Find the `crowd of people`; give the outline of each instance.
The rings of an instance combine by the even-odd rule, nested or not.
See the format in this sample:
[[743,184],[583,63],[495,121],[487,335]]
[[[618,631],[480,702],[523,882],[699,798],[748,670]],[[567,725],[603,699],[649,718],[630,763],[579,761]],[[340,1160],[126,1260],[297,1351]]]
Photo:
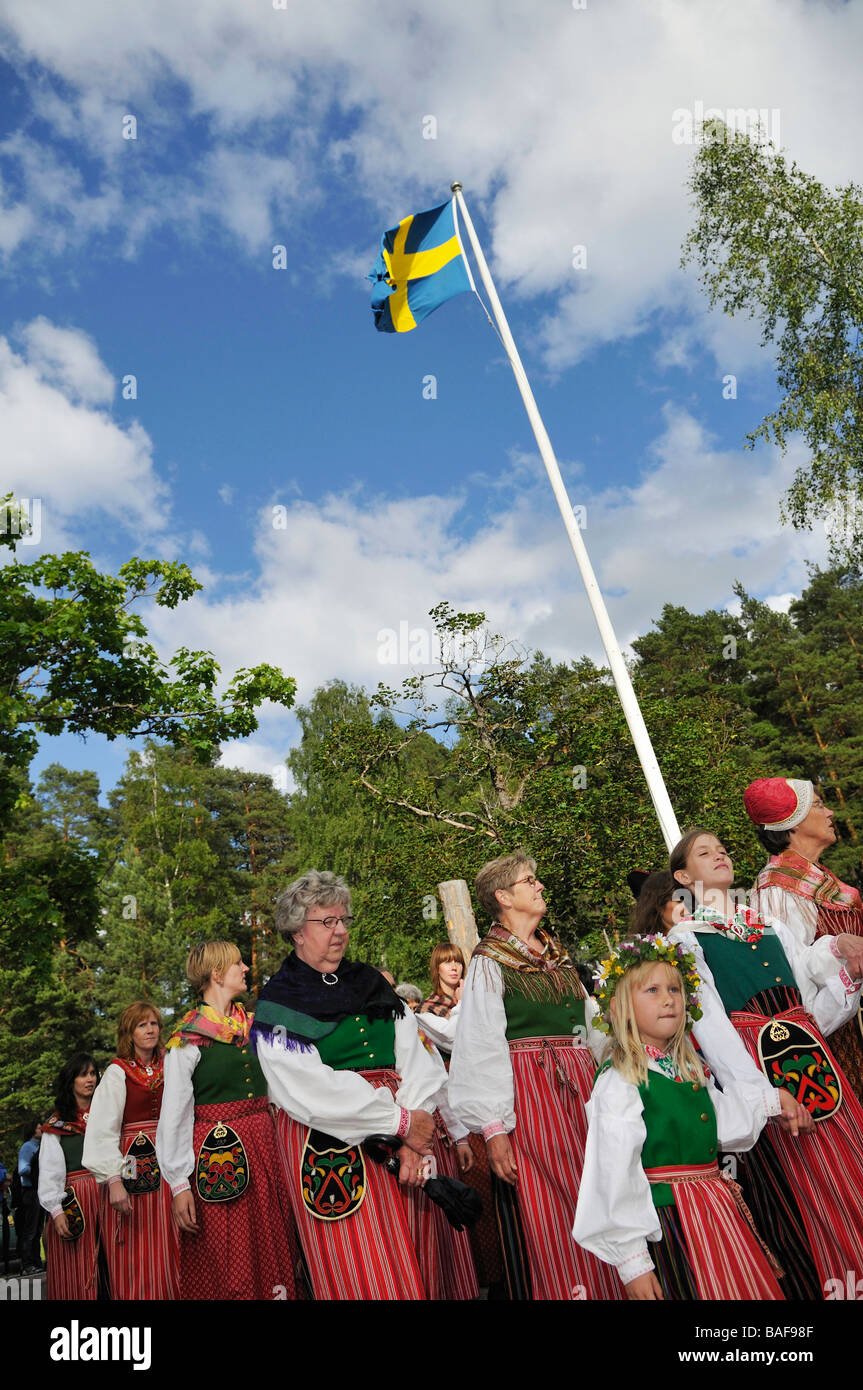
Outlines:
[[547,906],[536,862],[523,850],[495,858],[477,874],[475,897],[492,924],[467,961],[452,942],[434,947],[429,996],[345,955],[352,923],[350,887],[333,872],[308,871],[277,898],[274,925],[290,950],[259,993],[253,1017],[241,1005],[248,969],[235,944],[216,940],[191,948],[186,971],[197,1000],[162,1047],[160,1014],[150,1003],[132,1003],[119,1020],[117,1055],[100,1077],[94,1057],[78,1051],[65,1063],[39,1145],[38,1202],[45,1211],[49,1299],[476,1299],[482,1293],[515,1300],[818,1299],[849,1270],[863,1270],[863,1052],[859,1004],[863,966],[863,908],[859,894],[820,863],[835,838],[831,814],[808,781],[771,777],[748,787],[745,804],[769,859],[750,892],[736,890],[732,862],[714,829],[695,827],[673,850],[666,870],[629,876],[636,898],[632,934],[596,964],[590,985],[544,922]]

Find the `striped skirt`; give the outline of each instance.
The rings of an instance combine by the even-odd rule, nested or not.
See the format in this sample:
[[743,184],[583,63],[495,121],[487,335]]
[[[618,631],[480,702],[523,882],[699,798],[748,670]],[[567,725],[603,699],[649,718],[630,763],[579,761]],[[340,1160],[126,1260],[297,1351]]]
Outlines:
[[193,1189],[198,1233],[180,1233],[179,1298],[189,1300],[253,1300],[294,1299],[296,1295],[295,1274],[299,1258],[292,1215],[286,1195],[277,1135],[266,1096],[224,1104],[196,1106],[194,1126],[194,1151],[196,1155],[211,1129],[222,1120],[233,1129],[242,1143],[248,1160],[249,1185],[240,1196],[230,1201],[204,1202]]
[[720,1177],[717,1163],[694,1167],[671,1167],[644,1169],[650,1183],[672,1183],[676,1205],[658,1209],[664,1239],[651,1249],[666,1299],[733,1300],[782,1300],[784,1296],[762,1246],[733,1193],[732,1184]]
[[[838,1067],[836,1071],[842,1084],[843,1100],[837,1112],[815,1123],[812,1133],[794,1138],[775,1121],[768,1122],[760,1142],[770,1143],[796,1201],[823,1294],[827,1281],[836,1278],[844,1281],[847,1270],[863,1270],[863,1108]],[[758,1061],[757,1040],[766,1020],[763,1015],[745,1012],[732,1012],[731,1020],[752,1056]],[[818,1036],[812,1020],[799,1005],[773,1016],[801,1023]],[[829,1063],[836,1065],[829,1048],[820,1040]]]
[[[450,1225],[441,1207],[432,1204],[432,1213],[437,1234],[441,1276],[440,1297],[450,1301],[468,1301],[479,1298],[479,1286],[471,1246],[470,1232],[466,1229],[458,1232]],[[459,1170],[456,1148],[440,1115],[437,1111],[433,1151],[439,1175],[465,1181]]]
[[[172,1213],[172,1199],[169,1185],[162,1179],[157,1190],[149,1193],[130,1195],[131,1215],[123,1216],[110,1205],[107,1183],[103,1195],[102,1218],[103,1237],[112,1301],[158,1300],[173,1300],[179,1296],[178,1266],[179,1262],[178,1235]],[[121,1137],[121,1150],[125,1154],[138,1133],[143,1133],[155,1144],[157,1121],[148,1121],[124,1126]]]
[[95,1301],[99,1294],[99,1275],[98,1264],[100,1233],[100,1204],[98,1187],[95,1179],[86,1169],[67,1173],[67,1185],[73,1188],[84,1218],[84,1230],[76,1241],[63,1240],[56,1233],[53,1220],[49,1217],[46,1224],[45,1241],[47,1263],[46,1296],[48,1300]]
[[[309,1214],[302,1196],[301,1166],[309,1129],[279,1110],[277,1120],[287,1189],[304,1255],[313,1297],[317,1300],[419,1300],[443,1298],[438,1251],[438,1237],[432,1205],[419,1189],[402,1188],[388,1170],[365,1157],[366,1189],[360,1207],[342,1220],[317,1219]],[[360,1072],[373,1086],[385,1086],[394,1094],[401,1082],[393,1070],[376,1069]]]
[[[550,1039],[528,1038],[509,1042],[513,1073],[516,1126],[510,1136],[518,1171],[516,1196],[533,1300],[616,1300],[626,1296],[615,1270],[577,1245],[572,1236],[587,1133],[585,1102],[589,1099],[595,1070],[592,1054],[586,1047],[574,1046],[571,1037]],[[527,1280],[508,1274],[510,1288],[522,1286]],[[505,1261],[510,1258],[506,1233],[502,1224]]]

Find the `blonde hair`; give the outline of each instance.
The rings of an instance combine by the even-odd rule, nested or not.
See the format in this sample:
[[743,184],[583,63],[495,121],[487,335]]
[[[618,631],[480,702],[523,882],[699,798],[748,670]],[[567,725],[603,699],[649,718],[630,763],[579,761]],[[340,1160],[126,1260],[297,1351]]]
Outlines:
[[146,1018],[152,1015],[159,1025],[159,1038],[157,1042],[157,1051],[161,1043],[162,1020],[159,1010],[152,1004],[147,1001],[137,1001],[125,1009],[118,1022],[117,1047],[117,1057],[130,1061],[135,1058],[134,1030]]
[[226,940],[206,942],[191,948],[186,963],[186,975],[197,995],[202,995],[210,983],[213,973],[224,974],[229,967],[241,961],[241,953],[236,945]]
[[513,853],[487,862],[477,873],[475,881],[476,892],[480,905],[492,918],[497,919],[502,907],[495,895],[497,891],[506,891],[513,886],[519,875],[519,870],[525,868],[531,873],[535,873],[536,861],[525,852],[517,850]]
[[[646,960],[627,970],[619,980],[614,992],[610,1014],[614,1038],[611,1046],[610,1061],[626,1080],[637,1086],[648,1080],[648,1061],[635,1017],[633,991],[656,967],[662,966],[674,976],[680,987],[681,997],[685,1001],[683,980],[677,968],[664,961]],[[704,1070],[686,1030],[686,1015],[684,1010],[678,1028],[670,1042],[667,1053],[683,1079],[703,1086],[707,1083]]]

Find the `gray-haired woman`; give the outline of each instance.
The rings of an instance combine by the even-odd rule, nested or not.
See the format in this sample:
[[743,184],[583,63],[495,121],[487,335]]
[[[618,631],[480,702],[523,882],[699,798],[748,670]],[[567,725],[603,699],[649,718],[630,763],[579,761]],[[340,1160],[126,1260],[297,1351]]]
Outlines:
[[[293,882],[276,902],[275,926],[294,949],[260,993],[252,1035],[272,1099],[277,1104],[289,1194],[316,1299],[420,1299],[437,1297],[439,1276],[434,1227],[428,1201],[420,1191],[423,1156],[431,1152],[436,1099],[447,1078],[441,1061],[421,1044],[414,1015],[375,968],[344,959],[351,923],[350,892],[342,877],[312,869]],[[374,1133],[401,1137],[399,1182],[364,1156],[362,1142]]]

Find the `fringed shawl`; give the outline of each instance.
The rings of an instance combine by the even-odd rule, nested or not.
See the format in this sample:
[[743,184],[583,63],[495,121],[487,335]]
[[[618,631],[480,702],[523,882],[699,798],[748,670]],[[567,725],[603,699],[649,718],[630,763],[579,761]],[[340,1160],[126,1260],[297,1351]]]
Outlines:
[[254,1050],[260,1037],[291,1050],[309,1051],[319,1039],[329,1036],[345,1018],[360,1015],[373,1019],[394,1019],[402,1017],[406,1006],[378,970],[365,964],[343,960],[337,970],[325,974],[307,965],[294,952],[285,959],[279,971],[271,977],[260,993],[250,1037]]
[[842,882],[828,869],[811,861],[791,850],[787,850],[777,855],[773,855],[757,878],[758,890],[776,887],[814,901],[820,906],[863,910],[860,895],[857,889]]
[[475,949],[472,955],[494,961],[501,969],[504,993],[511,992],[539,1002],[557,1002],[571,995],[584,998],[586,993],[570,958],[560,943],[549,933],[540,928],[535,928],[535,935],[542,945],[541,954],[533,951],[497,922]]

